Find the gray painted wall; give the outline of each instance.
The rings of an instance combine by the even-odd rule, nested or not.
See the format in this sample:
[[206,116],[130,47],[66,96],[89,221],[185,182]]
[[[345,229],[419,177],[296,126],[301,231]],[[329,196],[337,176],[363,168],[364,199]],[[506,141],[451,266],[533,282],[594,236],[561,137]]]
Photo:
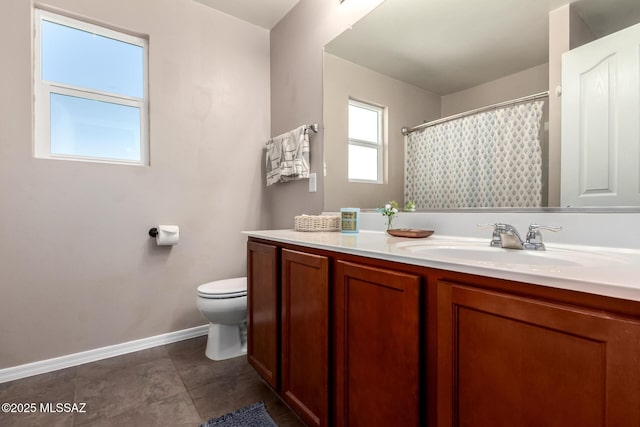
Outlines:
[[548,68],[548,64],[544,64],[489,82],[458,92],[443,96],[442,99],[442,117],[445,117],[493,104],[514,99],[548,90],[548,81],[549,75]]
[[322,129],[323,117],[322,69],[323,57],[323,46],[379,4],[382,0],[348,0],[341,4],[336,0],[302,0],[271,30],[271,129],[273,137],[305,123],[319,123],[321,128],[319,133],[311,136],[310,149],[311,171],[317,173],[318,178],[317,193],[308,193],[308,180],[294,181],[270,186],[265,192],[270,216],[269,221],[270,228],[293,228],[294,216],[302,213],[319,214],[323,209],[324,184],[322,174],[323,144],[324,133]]
[[[151,167],[140,167],[35,159],[32,154],[32,2],[12,0],[3,2],[0,18],[0,51],[3,56],[0,78],[0,343],[0,369],[205,324],[195,305],[196,286],[207,281],[246,274],[245,239],[240,230],[263,228],[268,224],[263,203],[261,165],[262,146],[270,132],[269,32],[189,0],[114,0],[110,1],[48,0],[48,5],[122,29],[149,35]],[[158,223],[178,224],[181,228],[181,243],[171,248],[154,246],[146,231]]]

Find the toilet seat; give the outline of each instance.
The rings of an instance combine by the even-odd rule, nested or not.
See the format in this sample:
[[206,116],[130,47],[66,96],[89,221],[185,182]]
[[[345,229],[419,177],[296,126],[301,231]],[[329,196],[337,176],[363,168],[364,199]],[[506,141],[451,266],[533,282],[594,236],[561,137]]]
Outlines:
[[209,282],[198,286],[197,291],[199,297],[210,299],[223,299],[243,297],[247,295],[247,284],[246,277],[239,278],[235,278]]

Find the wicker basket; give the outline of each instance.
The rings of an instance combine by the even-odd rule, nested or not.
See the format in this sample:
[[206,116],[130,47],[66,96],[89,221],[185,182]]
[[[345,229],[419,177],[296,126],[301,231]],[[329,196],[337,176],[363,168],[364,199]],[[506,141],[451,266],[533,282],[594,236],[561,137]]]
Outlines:
[[295,230],[298,231],[312,232],[323,231],[340,231],[340,216],[316,215],[300,215],[295,217]]

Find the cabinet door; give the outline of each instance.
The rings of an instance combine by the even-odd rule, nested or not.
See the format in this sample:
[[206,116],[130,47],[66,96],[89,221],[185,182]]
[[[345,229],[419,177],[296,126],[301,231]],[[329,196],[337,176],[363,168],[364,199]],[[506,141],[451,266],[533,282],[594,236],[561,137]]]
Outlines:
[[640,426],[640,324],[610,316],[605,313],[570,307],[447,283],[439,282],[437,286],[437,405],[439,426],[509,426]]
[[281,394],[285,400],[308,426],[328,426],[328,329],[329,319],[328,298],[329,292],[328,287],[329,265],[327,257],[282,249],[282,351]]
[[278,247],[249,241],[247,248],[247,281],[248,328],[247,332],[248,346],[247,351],[248,361],[264,379],[268,383],[275,389],[278,389],[279,345],[278,337],[279,331],[279,288],[278,265]]
[[335,426],[415,426],[419,424],[420,414],[420,329],[419,325],[421,280],[419,276],[378,268],[338,261],[336,266],[334,302],[334,334],[335,388],[334,392]]

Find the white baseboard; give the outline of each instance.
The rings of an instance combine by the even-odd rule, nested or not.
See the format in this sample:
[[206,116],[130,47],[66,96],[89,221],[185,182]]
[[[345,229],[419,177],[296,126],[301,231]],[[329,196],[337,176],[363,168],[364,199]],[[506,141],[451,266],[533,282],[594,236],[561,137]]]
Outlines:
[[159,335],[95,349],[22,365],[3,369],[0,369],[0,383],[6,382],[53,371],[83,364],[129,353],[184,340],[208,334],[209,324],[205,325]]

